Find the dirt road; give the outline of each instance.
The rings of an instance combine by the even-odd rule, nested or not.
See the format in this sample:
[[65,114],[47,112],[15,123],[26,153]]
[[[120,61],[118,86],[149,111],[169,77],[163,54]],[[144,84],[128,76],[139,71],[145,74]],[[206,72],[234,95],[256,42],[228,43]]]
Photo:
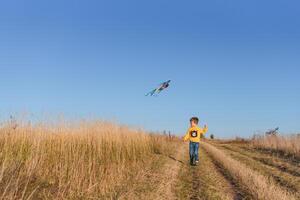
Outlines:
[[[176,150],[172,155],[158,155],[152,167],[144,169],[140,176],[142,178],[133,180],[134,184],[132,186],[134,189],[124,194],[121,199],[162,199],[171,200],[175,199],[206,200],[222,200],[229,199],[233,200],[246,199],[261,199],[256,194],[250,191],[249,186],[243,184],[236,176],[217,160],[211,154],[208,150],[201,145],[200,148],[200,162],[198,166],[189,166],[188,143],[178,143]],[[278,159],[270,160],[271,158],[265,155],[247,151],[235,146],[229,146],[218,144],[209,144],[225,153],[225,155],[236,161],[244,164],[251,170],[263,177],[274,179],[274,183],[275,187],[291,193],[293,199],[297,199],[299,190],[299,169],[293,165],[282,161]],[[282,164],[287,168],[284,172],[279,165]],[[279,199],[286,199],[284,196]]]

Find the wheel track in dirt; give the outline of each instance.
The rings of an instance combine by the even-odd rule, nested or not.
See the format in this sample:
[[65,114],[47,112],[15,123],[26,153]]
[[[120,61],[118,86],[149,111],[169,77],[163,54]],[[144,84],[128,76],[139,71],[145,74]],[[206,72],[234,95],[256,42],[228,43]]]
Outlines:
[[278,199],[287,200],[287,199],[291,200],[298,199],[295,194],[287,190],[287,188],[283,188],[276,184],[269,178],[272,178],[262,173],[258,170],[256,170],[249,166],[250,163],[245,163],[238,159],[234,156],[226,151],[226,149],[222,148],[218,148],[211,144],[209,140],[208,142],[202,142],[203,146],[209,153],[223,168],[227,170],[241,187],[245,189],[246,193],[248,193],[250,198],[246,199],[267,199],[271,200]]
[[246,199],[247,196],[251,196],[245,191],[243,191],[243,190],[240,186],[233,178],[227,170],[225,169],[210,156],[212,160],[212,161],[218,170],[225,178],[230,184],[232,187],[233,192],[234,190],[234,194],[233,199],[236,200],[241,200]]
[[247,151],[256,152],[258,152],[262,154],[274,157],[291,164],[295,166],[296,166],[300,167],[300,157],[290,154],[286,154],[286,152],[285,151],[281,151],[265,148],[257,148],[259,147],[253,148],[252,146],[252,148],[244,146],[241,148]]
[[200,200],[200,196],[199,198],[198,193],[197,191],[199,191],[201,186],[199,174],[197,173],[197,169],[195,168],[193,169],[191,169],[192,177],[193,177],[192,182],[192,187],[190,200]]
[[210,199],[215,200],[226,200],[224,199],[238,200],[245,199],[247,195],[241,189],[238,184],[234,181],[224,169],[220,167],[204,149],[200,146],[200,165],[195,167],[189,166],[188,161],[188,152],[187,147],[185,151],[187,155],[185,161],[186,163],[184,176],[190,176],[189,183],[186,189],[189,189],[189,193],[185,196],[177,199],[204,200]]
[[296,194],[296,196],[300,198],[300,186],[299,181],[300,181],[299,177],[293,175],[287,172],[282,171],[282,170],[275,166],[266,164],[250,156],[249,155],[239,151],[237,151],[225,145],[226,146],[222,145],[211,144],[213,145],[224,150],[224,152],[226,152],[232,156],[236,159],[250,167],[254,170],[259,172],[271,178],[279,185],[289,191]]
[[231,147],[233,146],[225,145],[217,145],[231,151],[236,152],[245,156],[250,157],[255,160],[262,163],[262,164],[267,165],[271,167],[274,167],[283,172],[288,173],[293,176],[300,177],[300,168],[294,164],[292,164],[280,158],[273,157],[269,156],[271,155],[263,154],[259,151],[252,150],[252,151],[248,148],[244,148],[237,146]]

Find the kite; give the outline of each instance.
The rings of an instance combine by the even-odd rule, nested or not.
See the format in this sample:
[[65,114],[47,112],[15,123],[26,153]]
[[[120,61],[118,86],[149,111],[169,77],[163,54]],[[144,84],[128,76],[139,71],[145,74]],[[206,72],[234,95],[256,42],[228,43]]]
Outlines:
[[162,83],[155,89],[146,94],[146,96],[153,96],[157,95],[162,91],[167,88],[168,88],[171,81],[172,80],[168,80],[168,81]]

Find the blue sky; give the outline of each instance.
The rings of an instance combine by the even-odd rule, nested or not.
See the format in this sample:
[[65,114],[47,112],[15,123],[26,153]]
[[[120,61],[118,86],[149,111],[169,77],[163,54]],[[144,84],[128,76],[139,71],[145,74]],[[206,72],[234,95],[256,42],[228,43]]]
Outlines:
[[[279,126],[283,133],[299,132],[300,100],[300,1],[240,1],[236,0],[184,1],[173,0],[133,1],[64,1],[12,0],[0,2],[0,117],[3,121],[11,114],[29,113],[30,118],[38,119],[43,115],[57,115],[62,114],[70,118],[95,118],[115,120],[121,123],[142,127],[148,130],[169,130],[183,135],[188,125],[188,119],[195,115],[200,117],[202,124],[207,123],[212,133],[219,137],[249,136],[256,132]],[[169,79],[173,81],[170,88],[158,97],[147,97],[143,95],[161,82]]]

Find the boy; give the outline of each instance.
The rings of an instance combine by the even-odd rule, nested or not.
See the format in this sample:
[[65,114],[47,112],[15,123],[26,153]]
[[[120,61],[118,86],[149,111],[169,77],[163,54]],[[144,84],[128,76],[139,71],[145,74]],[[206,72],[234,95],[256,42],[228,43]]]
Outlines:
[[189,146],[190,162],[191,165],[197,165],[199,161],[198,150],[199,152],[199,145],[201,136],[205,134],[206,133],[208,129],[207,125],[205,125],[203,129],[199,127],[198,128],[199,119],[196,117],[192,117],[190,120],[190,127],[183,139],[185,141],[189,140],[190,142]]

